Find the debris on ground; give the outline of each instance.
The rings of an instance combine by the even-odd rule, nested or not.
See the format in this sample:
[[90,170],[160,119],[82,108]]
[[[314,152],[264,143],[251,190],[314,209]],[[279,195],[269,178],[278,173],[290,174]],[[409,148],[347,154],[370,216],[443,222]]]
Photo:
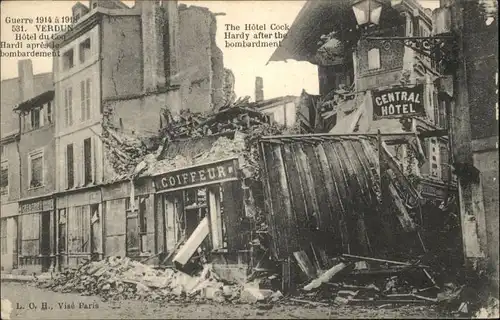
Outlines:
[[438,301],[437,295],[439,291],[438,287],[434,285],[425,266],[419,264],[418,261],[411,263],[365,257],[346,255],[341,256],[333,266],[311,281],[307,281],[299,292],[299,296],[293,301],[307,303],[332,303],[336,305],[376,305],[380,306],[408,304],[436,305]]
[[499,299],[494,297],[489,297],[487,302],[487,306],[481,308],[474,314],[473,318],[482,319],[497,319],[500,317],[499,306]]
[[127,258],[109,257],[104,260],[84,263],[76,269],[69,269],[56,275],[50,280],[39,280],[37,286],[59,292],[77,292],[83,295],[99,295],[104,301],[137,300],[171,302],[190,302],[211,301],[217,303],[231,303],[254,304],[260,308],[272,308],[273,304],[307,305],[312,307],[352,305],[374,306],[378,308],[394,307],[404,305],[417,305],[443,307],[440,309],[453,309],[460,314],[469,314],[477,318],[485,318],[498,313],[498,300],[490,299],[488,307],[475,312],[463,295],[464,287],[449,283],[444,285],[442,289],[434,285],[429,276],[431,272],[417,262],[400,263],[393,261],[386,263],[372,259],[341,257],[332,260],[332,267],[324,271],[319,271],[317,278],[303,282],[292,295],[284,296],[276,285],[268,284],[269,280],[280,276],[265,271],[253,279],[249,278],[246,283],[229,283],[216,273],[212,264],[205,264],[199,274],[191,275],[175,269],[168,268],[162,269],[141,263]]
[[[193,276],[174,269],[156,269],[151,266],[127,258],[109,257],[101,261],[84,263],[77,270],[68,270],[57,275],[51,280],[39,282],[40,287],[48,288],[58,292],[78,292],[84,295],[98,295],[105,300],[114,300],[129,299],[155,301],[160,300],[174,301],[186,298],[195,299],[206,299],[218,301],[229,301],[235,298],[234,295],[224,296],[222,289],[227,285],[220,281],[218,277],[212,270],[211,265],[206,264],[200,275]],[[229,287],[232,292],[239,292],[241,289],[234,285]]]
[[153,301],[212,301],[220,303],[228,302],[237,303],[277,302],[284,296],[279,292],[259,288],[253,284],[246,286],[224,283],[214,271],[211,264],[206,264],[200,274],[196,276],[190,275],[175,269],[158,269],[127,258],[109,257],[101,261],[89,262],[81,265],[76,269],[67,270],[56,275],[52,280],[38,281],[37,286],[44,288],[49,288],[54,291],[63,293],[76,292],[86,296],[91,295],[98,295],[105,301],[109,300],[114,301],[127,299]]

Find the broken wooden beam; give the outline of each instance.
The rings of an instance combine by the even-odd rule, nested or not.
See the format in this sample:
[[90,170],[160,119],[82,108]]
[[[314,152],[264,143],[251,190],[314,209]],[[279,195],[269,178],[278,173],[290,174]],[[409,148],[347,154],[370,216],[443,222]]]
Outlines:
[[208,217],[205,216],[196,228],[183,246],[179,250],[175,256],[172,262],[176,262],[183,266],[186,264],[193,255],[204,240],[208,236],[210,229],[209,231],[209,226]]
[[346,284],[342,284],[344,285],[339,285],[343,288],[349,289],[366,290],[373,290],[379,292],[380,292],[380,289],[374,285],[372,284],[371,284],[367,286],[354,285]]
[[397,269],[386,269],[366,270],[355,270],[351,272],[352,277],[353,276],[357,276],[370,275],[370,276],[381,275],[390,276],[400,274],[409,269],[399,268]]
[[[389,294],[385,296],[388,298],[414,298],[427,301],[430,302],[437,303],[437,298],[432,298],[415,294],[413,293],[409,293],[411,294]],[[409,299],[412,300],[414,299]]]
[[381,299],[372,300],[370,299],[350,299],[347,304],[428,304],[429,302],[430,301],[422,300],[401,300]]
[[356,259],[363,260],[364,260],[387,263],[392,264],[406,266],[413,266],[423,268],[431,268],[428,266],[419,264],[415,265],[411,263],[405,262],[401,262],[383,259],[367,257],[354,255],[348,254],[342,254],[343,257]]
[[340,263],[326,271],[317,278],[312,281],[303,288],[305,291],[309,291],[316,288],[320,287],[323,283],[329,282],[330,278],[331,279],[337,274],[343,270],[348,266],[346,263]]
[[405,232],[411,232],[415,231],[415,225],[412,219],[409,214],[404,202],[398,193],[392,181],[389,181],[388,189],[397,208],[396,214],[399,221],[400,221],[401,225]]
[[433,284],[435,288],[440,289],[440,287],[439,287],[434,279],[424,267],[423,271],[424,273],[432,283]]
[[437,298],[432,298],[419,295],[415,294],[412,294],[412,296],[418,299],[426,300],[427,301],[437,303]]

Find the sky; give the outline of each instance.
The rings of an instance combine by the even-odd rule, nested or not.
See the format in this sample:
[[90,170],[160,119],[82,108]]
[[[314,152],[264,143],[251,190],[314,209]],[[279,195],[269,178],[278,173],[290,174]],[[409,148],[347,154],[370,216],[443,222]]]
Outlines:
[[[259,76],[263,78],[264,86],[264,99],[287,95],[300,95],[303,88],[310,94],[318,94],[318,79],[316,66],[305,62],[290,61],[286,62],[271,62],[266,65],[275,48],[226,48],[224,44],[225,25],[230,23],[242,25],[249,24],[291,24],[306,1],[233,1],[178,1],[181,3],[206,7],[215,13],[225,13],[217,16],[217,33],[216,40],[224,55],[224,65],[233,71],[236,79],[235,86],[236,95],[240,97],[247,95],[254,99],[254,93],[255,77]],[[12,24],[6,24],[6,18],[34,18],[38,16],[58,16],[71,15],[71,7],[78,1],[59,1],[41,0],[35,1],[10,0],[1,2],[1,41],[13,40]],[[1,80],[17,77],[17,58],[9,58],[1,57]],[[52,68],[52,58],[32,58],[34,73],[50,72]],[[440,4],[438,0],[419,0],[424,7],[435,8]],[[132,6],[135,1],[124,1],[127,5]],[[87,5],[88,1],[80,1]]]

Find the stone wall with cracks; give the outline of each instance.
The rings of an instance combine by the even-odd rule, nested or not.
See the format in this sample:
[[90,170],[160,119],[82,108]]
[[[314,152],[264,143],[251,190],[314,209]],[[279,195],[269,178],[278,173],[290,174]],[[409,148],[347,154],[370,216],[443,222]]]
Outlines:
[[142,62],[142,52],[141,25],[140,16],[104,16],[105,21],[102,25],[102,36],[105,41],[102,41],[102,50],[101,54],[102,58],[102,99],[132,94],[138,94],[142,92],[143,67]]
[[206,8],[195,6],[191,6],[179,5],[179,52],[183,53],[179,58],[179,83],[181,87],[181,94],[182,98],[181,109],[188,109],[194,112],[200,112],[207,111],[221,104],[223,95],[222,91],[224,75],[223,55],[221,50],[217,47],[215,38],[216,30],[216,20],[215,15]]

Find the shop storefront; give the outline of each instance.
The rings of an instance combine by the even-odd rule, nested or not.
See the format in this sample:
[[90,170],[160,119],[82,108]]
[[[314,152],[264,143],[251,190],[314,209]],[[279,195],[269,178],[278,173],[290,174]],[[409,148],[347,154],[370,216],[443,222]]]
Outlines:
[[54,198],[47,198],[37,199],[26,201],[21,201],[19,205],[20,214],[17,222],[18,232],[18,259],[20,268],[32,272],[43,272],[47,271],[51,265],[55,266],[55,235],[54,230],[55,213]]
[[[242,243],[242,239],[239,225],[244,212],[242,192],[238,171],[238,160],[234,158],[184,168],[155,176],[154,183],[156,188],[157,210],[157,241],[162,250],[172,256],[175,263],[185,265],[197,249],[206,253],[219,252],[234,252],[240,250]],[[184,243],[182,248],[177,245]],[[174,251],[178,254],[173,256]]]
[[157,263],[154,259],[155,247],[154,194],[152,183],[150,178],[141,178],[132,183],[128,180],[124,181],[119,181],[106,185],[102,186],[102,203],[103,211],[102,215],[103,225],[103,239],[102,243],[104,256],[125,256],[135,259],[142,260],[150,256],[149,263]]
[[57,249],[57,267],[60,268],[77,265],[85,260],[92,259],[96,260],[102,257],[102,250],[99,244],[102,238],[101,205],[101,193],[98,188],[97,190],[87,190],[82,192],[62,195],[57,198],[57,213],[55,219],[56,223],[57,235],[55,241]]

